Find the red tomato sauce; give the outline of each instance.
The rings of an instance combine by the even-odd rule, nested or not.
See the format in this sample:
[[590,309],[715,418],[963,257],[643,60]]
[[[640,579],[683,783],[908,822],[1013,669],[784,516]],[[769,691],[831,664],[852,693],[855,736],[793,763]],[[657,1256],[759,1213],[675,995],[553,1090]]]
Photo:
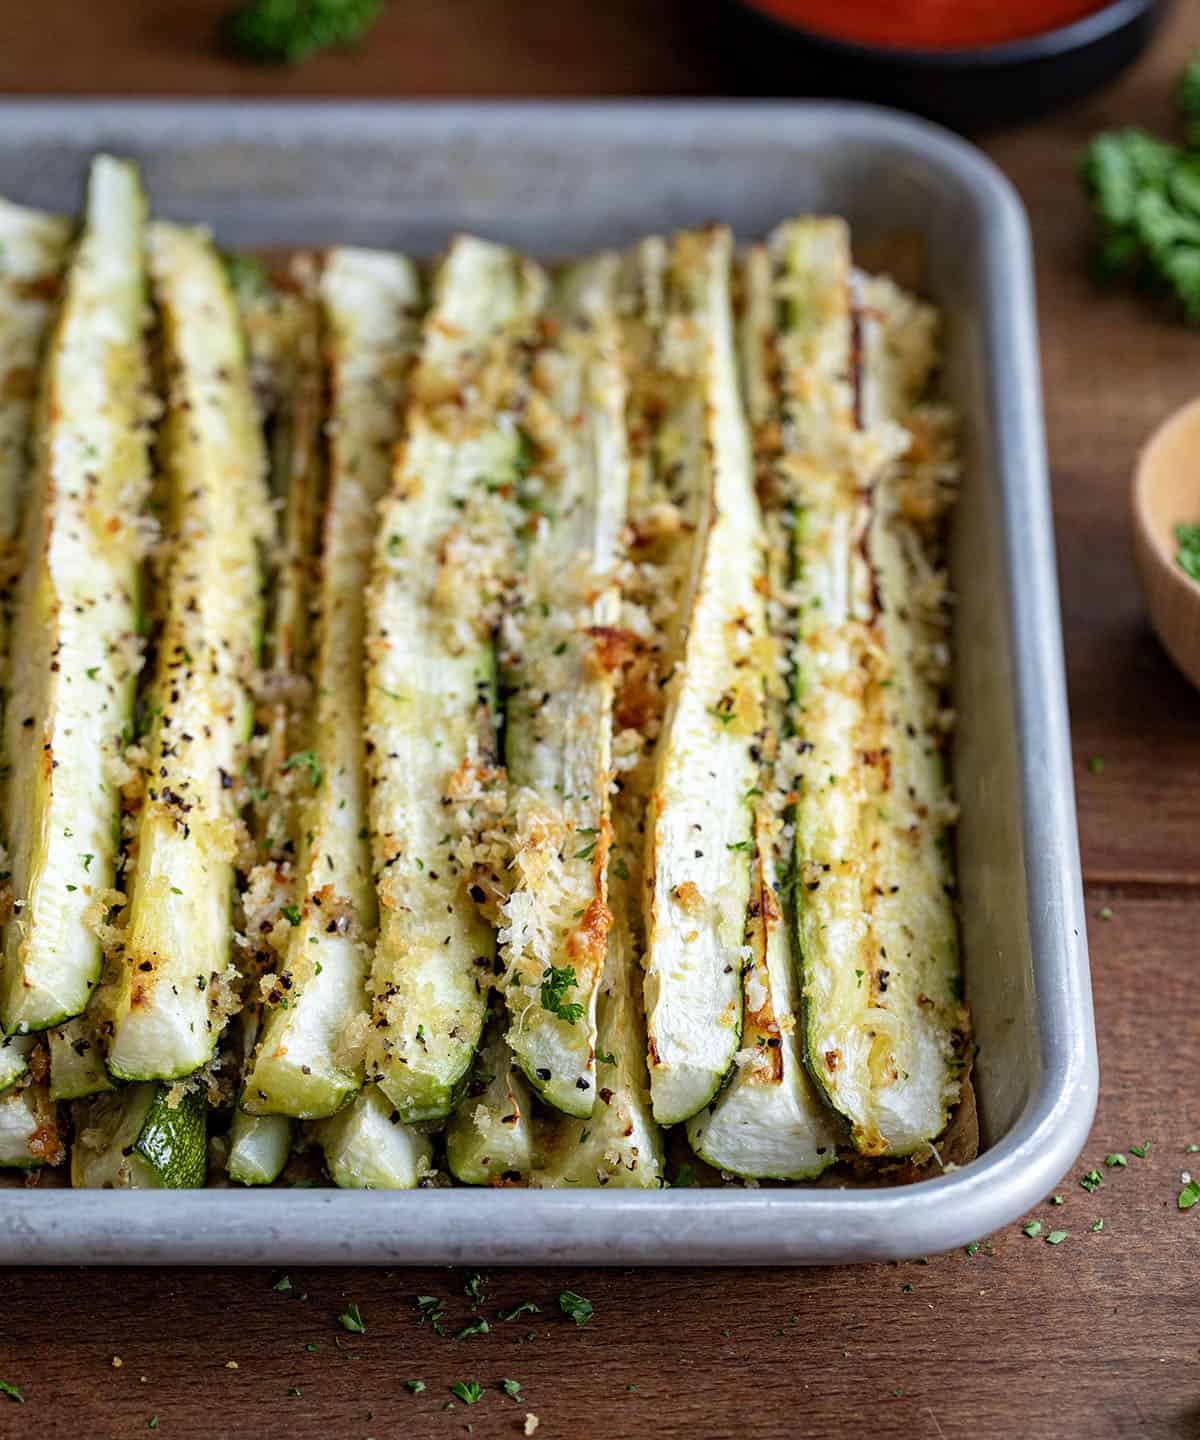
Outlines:
[[927,50],[970,49],[1029,37],[1076,21],[1102,8],[1106,0],[750,0],[751,4],[779,18],[835,38],[884,47]]

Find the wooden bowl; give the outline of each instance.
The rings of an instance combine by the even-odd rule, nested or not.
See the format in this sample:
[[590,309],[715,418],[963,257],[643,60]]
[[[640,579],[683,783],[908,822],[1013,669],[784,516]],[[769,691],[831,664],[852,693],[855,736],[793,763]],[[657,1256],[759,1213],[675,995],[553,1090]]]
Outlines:
[[1178,564],[1175,525],[1200,523],[1200,399],[1180,408],[1158,427],[1140,454],[1135,474],[1132,493],[1133,542],[1136,567],[1154,628],[1173,661],[1195,686],[1200,687],[1200,585]]

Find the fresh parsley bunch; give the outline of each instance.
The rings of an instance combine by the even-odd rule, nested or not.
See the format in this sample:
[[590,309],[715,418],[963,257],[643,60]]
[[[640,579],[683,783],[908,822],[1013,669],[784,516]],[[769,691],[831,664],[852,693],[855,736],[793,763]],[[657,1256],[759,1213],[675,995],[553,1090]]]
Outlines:
[[1178,146],[1136,128],[1100,134],[1091,141],[1081,160],[1081,178],[1101,227],[1096,252],[1098,274],[1104,279],[1132,278],[1174,295],[1189,323],[1200,324],[1200,51],[1190,61],[1176,91],[1176,104],[1188,128],[1184,146]]
[[351,44],[363,38],[378,18],[383,8],[383,0],[253,0],[229,14],[225,23],[225,38],[231,49],[242,58],[262,62],[297,64],[322,49]]

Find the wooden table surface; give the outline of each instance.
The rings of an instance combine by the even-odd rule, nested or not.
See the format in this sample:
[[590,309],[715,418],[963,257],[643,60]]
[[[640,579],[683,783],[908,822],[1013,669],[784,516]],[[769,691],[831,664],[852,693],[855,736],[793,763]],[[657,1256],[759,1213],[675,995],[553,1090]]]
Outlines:
[[[1200,388],[1200,339],[1129,298],[1095,297],[1083,273],[1085,218],[1072,171],[1079,146],[1096,128],[1130,122],[1168,126],[1168,88],[1200,35],[1200,8],[1183,0],[1155,48],[1117,88],[1053,118],[984,142],[1022,191],[1031,212],[1037,251],[1046,393],[1102,1075],[1100,1112],[1084,1158],[1036,1217],[1070,1235],[1054,1248],[1012,1226],[976,1251],[899,1265],[804,1271],[498,1271],[484,1276],[485,1314],[530,1298],[542,1313],[459,1342],[416,1326],[414,1295],[443,1295],[456,1329],[473,1314],[459,1271],[292,1270],[288,1290],[271,1271],[8,1271],[0,1315],[0,1378],[22,1387],[25,1407],[0,1401],[0,1436],[280,1436],[510,1436],[534,1413],[541,1437],[696,1436],[1200,1436],[1200,1208],[1182,1215],[1175,1204],[1188,1143],[1200,1143],[1196,979],[1200,900],[1200,775],[1196,747],[1200,700],[1176,675],[1147,629],[1130,561],[1125,505],[1130,469],[1140,441],[1159,417]],[[323,57],[292,73],[246,68],[221,59],[212,42],[224,0],[42,0],[6,7],[0,51],[0,93],[427,95],[723,94],[737,83],[688,0],[395,0],[364,53]],[[564,1287],[590,1297],[596,1317],[579,1330],[556,1311]],[[367,1334],[343,1335],[336,1318],[352,1300],[360,1306]],[[485,1394],[473,1407],[451,1397],[449,1385],[476,1380]],[[1077,1179],[1098,1164],[1104,1186],[1089,1196]],[[504,1377],[522,1383],[519,1403],[497,1388]],[[1124,1170],[1101,1163],[1113,1150],[1130,1157]],[[1144,1161],[1129,1148],[1152,1141]]]

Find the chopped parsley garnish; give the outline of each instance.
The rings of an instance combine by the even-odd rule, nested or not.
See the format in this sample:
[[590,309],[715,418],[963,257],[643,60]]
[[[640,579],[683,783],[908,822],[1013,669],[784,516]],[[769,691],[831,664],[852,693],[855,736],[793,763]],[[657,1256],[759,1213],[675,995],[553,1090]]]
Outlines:
[[[1080,1180],[1080,1186],[1089,1193],[1093,1193],[1104,1183],[1098,1170],[1093,1169],[1085,1174]],[[1124,1158],[1109,1157],[1113,1164],[1124,1164]]]
[[969,1258],[973,1256],[980,1250],[980,1242],[970,1242],[964,1247],[965,1253]]
[[1043,1227],[1041,1222],[1033,1218],[1022,1227],[1023,1234],[1031,1238],[1035,1237],[1041,1233]]
[[1143,1159],[1148,1157],[1151,1147],[1152,1142],[1146,1141],[1141,1146],[1132,1144],[1129,1148],[1131,1153],[1137,1157]]
[[1065,1204],[1064,1196],[1060,1194],[1056,1194],[1051,1197],[1051,1203],[1057,1206]]
[[464,1285],[464,1294],[473,1301],[480,1302],[484,1298],[482,1290],[482,1275],[477,1272],[473,1272],[468,1275]]
[[1053,1230],[1045,1238],[1045,1243],[1056,1246],[1062,1243],[1068,1236],[1068,1232],[1061,1230]]
[[727,850],[735,852],[745,852],[750,851],[753,847],[753,840],[749,839],[743,839],[742,841],[727,843]]
[[415,1395],[423,1393],[426,1388],[425,1381],[418,1379],[410,1379],[405,1382],[406,1387],[411,1393]]
[[566,1002],[566,994],[578,983],[573,966],[560,967],[550,966],[543,971],[540,993],[541,1007],[572,1025],[583,1015],[585,1007],[580,1002]]
[[1110,906],[1103,906],[1098,913],[1098,919],[1104,922],[1112,921],[1114,912]]
[[459,1381],[449,1386],[451,1393],[468,1405],[473,1405],[479,1401],[483,1393],[482,1387],[476,1381]]
[[[379,17],[383,8],[383,0],[252,0],[227,14],[224,23],[224,36],[227,46],[243,59],[260,63],[297,64],[319,51],[333,47],[345,47],[363,39]],[[238,256],[232,259],[245,260],[249,258]]]
[[506,1378],[501,1381],[501,1387],[504,1393],[515,1400],[520,1400],[522,1383],[513,1379]]
[[1105,1165],[1110,1168],[1123,1168],[1127,1166],[1127,1160],[1124,1154],[1120,1153],[1112,1153],[1105,1157]]
[[91,863],[95,857],[93,853],[85,853],[81,856],[85,872],[89,872]]
[[614,872],[618,878],[624,881],[628,881],[630,877],[630,873],[624,857],[618,856],[614,864]]
[[1104,1224],[1103,1218],[1100,1218],[1095,1221],[1091,1227],[1092,1233],[1097,1233],[1103,1230]]
[[272,1289],[277,1292],[283,1292],[290,1291],[292,1287],[290,1279],[288,1275],[284,1274],[273,1284]]
[[321,784],[323,771],[320,760],[312,750],[298,752],[287,759],[282,767],[286,771],[301,765],[308,770],[310,779],[314,788],[318,788]]
[[439,1297],[426,1295],[416,1296],[415,1304],[419,1314],[419,1325],[423,1328],[428,1320],[434,1332],[440,1335],[445,1333],[443,1326],[444,1312],[443,1303]]
[[22,1392],[18,1386],[6,1381],[0,1381],[0,1394],[5,1396],[14,1403],[24,1404],[25,1400]]
[[596,1057],[597,1063],[611,1065],[616,1065],[616,1058],[612,1051],[607,1052],[597,1052]]
[[515,1320],[525,1315],[540,1313],[540,1305],[530,1300],[518,1303],[514,1308],[497,1311],[498,1319],[503,1322]]
[[490,1333],[490,1327],[487,1320],[482,1317],[476,1317],[462,1327],[453,1337],[457,1340],[462,1340],[477,1335],[485,1335]]
[[1096,755],[1091,757],[1088,763],[1088,767],[1091,773],[1096,774],[1102,774],[1105,769],[1105,762],[1102,756]]
[[583,1325],[592,1318],[594,1311],[590,1301],[574,1292],[565,1291],[559,1294],[559,1304],[561,1311],[579,1326]]
[[707,713],[724,726],[732,722],[734,718],[734,712],[730,709],[722,709],[718,706],[705,707]]
[[1181,1211],[1190,1209],[1200,1202],[1200,1181],[1194,1180],[1189,1180],[1180,1191],[1178,1198],[1178,1207]]
[[357,1304],[352,1302],[338,1318],[339,1322],[344,1330],[350,1333],[362,1334],[366,1333],[366,1327]]
[[597,844],[597,840],[593,839],[589,841],[575,853],[574,858],[578,860],[590,860],[594,858]]

